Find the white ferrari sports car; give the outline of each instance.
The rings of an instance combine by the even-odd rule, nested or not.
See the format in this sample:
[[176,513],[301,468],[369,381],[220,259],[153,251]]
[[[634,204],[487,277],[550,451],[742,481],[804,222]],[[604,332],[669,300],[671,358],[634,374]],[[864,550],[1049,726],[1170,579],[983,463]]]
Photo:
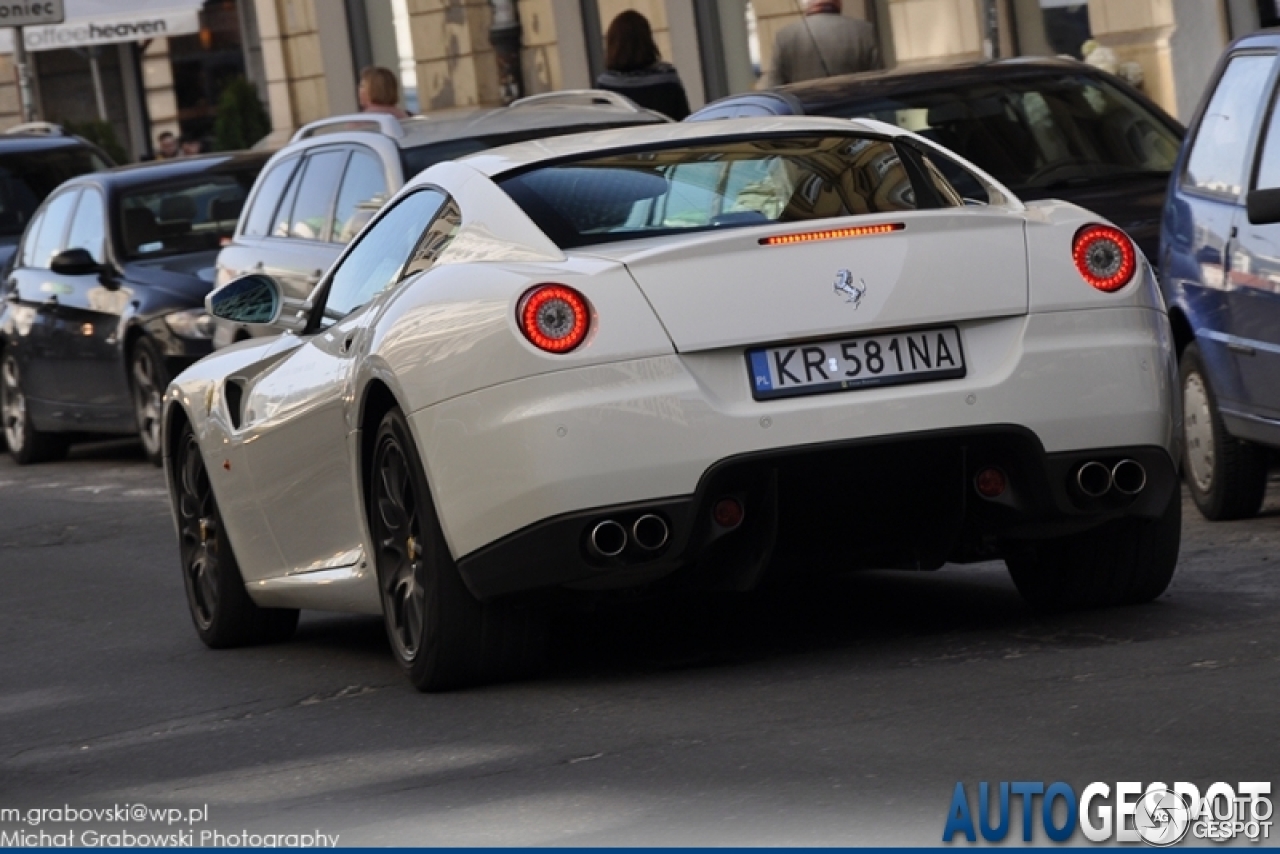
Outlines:
[[[1069,203],[1022,203],[990,176],[923,138],[879,122],[772,117],[635,128],[521,143],[428,168],[382,209],[303,303],[286,298],[269,276],[248,275],[209,295],[209,311],[231,322],[269,325],[285,334],[245,342],[203,359],[169,386],[164,417],[167,469],[191,614],[202,639],[215,648],[288,637],[302,608],[383,614],[395,657],[417,687],[430,691],[493,677],[536,645],[538,591],[677,586],[746,591],[769,569],[939,568],[944,564],[1004,559],[1020,592],[1037,608],[1066,608],[1145,602],[1164,592],[1175,569],[1181,532],[1174,402],[1177,385],[1169,324],[1149,265],[1122,231]],[[982,187],[983,198],[962,198],[955,185]]]

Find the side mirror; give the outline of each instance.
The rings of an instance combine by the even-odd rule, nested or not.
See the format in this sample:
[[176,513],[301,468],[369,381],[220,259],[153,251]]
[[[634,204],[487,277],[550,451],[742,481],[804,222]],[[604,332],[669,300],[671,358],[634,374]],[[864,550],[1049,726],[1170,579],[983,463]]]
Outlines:
[[241,324],[270,325],[286,330],[299,331],[306,326],[307,303],[285,297],[279,283],[270,276],[262,274],[249,274],[233,281],[222,288],[210,292],[205,298],[206,310],[215,317]]
[[1280,189],[1260,189],[1249,192],[1246,197],[1246,211],[1249,222],[1254,225],[1265,225],[1280,222]]
[[104,270],[103,265],[99,264],[85,248],[71,248],[61,251],[53,256],[50,263],[50,268],[53,273],[71,276],[90,275]]

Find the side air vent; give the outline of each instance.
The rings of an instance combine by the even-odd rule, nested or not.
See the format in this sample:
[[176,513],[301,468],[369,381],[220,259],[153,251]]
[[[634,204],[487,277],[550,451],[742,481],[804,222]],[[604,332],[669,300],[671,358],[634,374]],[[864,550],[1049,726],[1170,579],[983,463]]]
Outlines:
[[244,380],[233,378],[226,382],[224,389],[225,402],[233,429],[240,430],[243,412]]

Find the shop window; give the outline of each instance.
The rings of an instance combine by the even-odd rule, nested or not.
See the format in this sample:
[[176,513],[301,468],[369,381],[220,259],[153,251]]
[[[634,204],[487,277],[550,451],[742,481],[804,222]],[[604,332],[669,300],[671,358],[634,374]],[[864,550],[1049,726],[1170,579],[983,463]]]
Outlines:
[[194,34],[170,37],[169,47],[175,97],[177,102],[179,122],[183,135],[200,140],[205,150],[212,149],[218,102],[226,86],[238,77],[246,76],[246,72],[237,0],[206,0],[200,15],[200,31]]

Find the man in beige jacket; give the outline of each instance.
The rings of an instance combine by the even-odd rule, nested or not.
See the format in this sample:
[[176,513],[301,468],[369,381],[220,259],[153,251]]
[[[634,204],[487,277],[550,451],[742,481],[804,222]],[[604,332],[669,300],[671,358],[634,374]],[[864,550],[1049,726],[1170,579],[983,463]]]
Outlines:
[[868,22],[843,16],[841,0],[804,0],[804,17],[778,31],[775,39],[771,70],[762,76],[761,88],[831,76],[881,68],[882,64],[874,30]]

